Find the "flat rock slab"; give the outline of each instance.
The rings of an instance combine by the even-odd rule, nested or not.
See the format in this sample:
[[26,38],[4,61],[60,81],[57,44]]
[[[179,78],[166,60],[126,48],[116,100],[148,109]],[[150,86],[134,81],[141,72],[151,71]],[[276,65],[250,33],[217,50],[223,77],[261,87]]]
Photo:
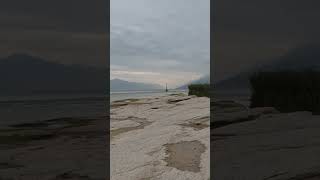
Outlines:
[[[115,135],[111,140],[111,180],[127,180],[129,176],[131,180],[188,180],[209,180],[210,140],[210,128],[209,123],[210,115],[209,98],[180,95],[172,95],[153,98],[140,99],[133,102],[123,101],[128,105],[118,106],[112,106],[111,113],[111,123],[115,130],[123,128],[123,124],[116,122],[125,121],[132,121],[137,122],[137,119],[142,120],[138,123],[149,122],[138,128],[133,122],[131,130]],[[131,124],[126,122],[126,129],[128,124]]]
[[190,127],[194,129],[195,130],[202,130],[202,129],[210,127],[210,117],[208,116],[209,117],[204,117],[192,119],[188,121],[185,123],[180,124],[181,126]]

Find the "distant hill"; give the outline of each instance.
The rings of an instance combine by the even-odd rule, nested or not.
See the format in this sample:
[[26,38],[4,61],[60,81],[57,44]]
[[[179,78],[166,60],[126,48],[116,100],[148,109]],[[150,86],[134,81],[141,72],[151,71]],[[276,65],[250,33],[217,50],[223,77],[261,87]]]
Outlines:
[[114,79],[110,80],[110,91],[135,91],[152,90],[161,90],[165,89],[165,88],[159,85],[155,84],[140,83],[136,82],[131,82],[119,79]]
[[236,75],[226,79],[218,82],[214,84],[214,89],[221,90],[230,90],[234,89],[243,90],[250,88],[249,79],[250,75],[255,72],[262,71],[282,71],[289,70],[293,71],[316,70],[320,70],[320,44],[308,44],[303,46],[295,48],[291,50],[287,53],[280,57],[270,60],[270,62],[253,68],[245,72],[240,73]]
[[235,76],[233,76],[224,80],[222,80],[216,83],[213,88],[216,90],[245,90],[249,89],[250,85],[249,80],[249,78],[252,72],[242,72],[244,73],[240,73]]
[[8,57],[0,59],[0,95],[18,95],[41,94],[77,93],[107,93],[107,70],[103,69],[77,65],[66,65],[57,63],[49,62],[39,57],[31,56],[27,54],[14,54]]
[[258,67],[258,70],[271,71],[288,70],[301,71],[309,69],[318,70],[320,70],[320,44],[308,44],[303,46],[295,48],[289,51],[289,52],[282,56],[271,61],[271,63]]
[[210,84],[210,76],[208,75],[206,75],[196,80],[190,82],[184,85],[177,88],[178,89],[179,89],[183,90],[188,89],[188,85],[193,84]]

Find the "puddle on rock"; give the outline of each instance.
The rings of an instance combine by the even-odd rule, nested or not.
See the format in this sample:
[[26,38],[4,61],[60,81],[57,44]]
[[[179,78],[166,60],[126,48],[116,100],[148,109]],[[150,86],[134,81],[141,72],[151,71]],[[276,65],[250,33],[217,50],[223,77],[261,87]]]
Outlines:
[[200,141],[197,140],[193,141],[182,141],[177,143],[169,144],[165,144],[166,149],[166,153],[169,156],[164,159],[167,163],[167,166],[176,168],[179,170],[183,171],[200,172],[200,170],[201,154],[205,152],[206,147],[205,147]]

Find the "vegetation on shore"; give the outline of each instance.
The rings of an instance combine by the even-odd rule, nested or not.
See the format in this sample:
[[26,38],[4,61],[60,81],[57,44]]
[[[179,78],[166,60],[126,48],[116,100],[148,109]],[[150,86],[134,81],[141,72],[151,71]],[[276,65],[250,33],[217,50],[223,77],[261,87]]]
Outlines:
[[199,97],[210,97],[210,85],[208,84],[192,84],[188,86],[189,91],[189,95],[195,95]]
[[251,91],[251,107],[267,107],[269,106],[274,107],[281,112],[308,111],[315,113],[320,113],[320,72],[311,70],[302,72],[292,71],[266,72],[259,72],[254,74],[250,77]]

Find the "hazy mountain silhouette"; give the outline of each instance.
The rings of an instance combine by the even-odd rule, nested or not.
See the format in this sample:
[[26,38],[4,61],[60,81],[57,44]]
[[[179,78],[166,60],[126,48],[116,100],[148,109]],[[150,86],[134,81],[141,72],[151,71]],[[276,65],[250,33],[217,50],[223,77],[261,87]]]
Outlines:
[[11,95],[23,95],[48,93],[52,94],[63,93],[107,93],[107,70],[103,69],[77,65],[67,65],[56,63],[46,61],[39,57],[31,56],[27,54],[14,54],[8,57],[0,59],[0,80],[1,84],[0,89],[0,94]]
[[284,71],[288,70],[293,71],[318,70],[320,70],[320,44],[314,43],[298,47],[288,51],[287,53],[280,57],[272,60],[268,63],[253,68],[245,72],[240,73],[234,76],[218,82],[214,84],[214,88],[218,90],[222,89],[227,90],[237,89],[241,90],[250,88],[249,79],[250,75],[255,72],[262,71]]
[[276,59],[272,61],[272,63],[267,64],[257,69],[259,70],[270,71],[289,70],[300,71],[313,69],[314,70],[320,70],[320,44],[314,44],[316,43],[312,44],[308,44],[300,47],[295,48],[291,50],[283,56]]
[[157,84],[149,84],[145,83],[131,82],[119,79],[113,79],[111,80],[110,81],[110,90],[113,91],[135,91],[152,90],[162,90],[165,88]]
[[208,75],[206,75],[200,78],[190,82],[184,85],[177,88],[178,89],[179,89],[183,90],[188,89],[188,85],[193,84],[210,84],[210,76]]

